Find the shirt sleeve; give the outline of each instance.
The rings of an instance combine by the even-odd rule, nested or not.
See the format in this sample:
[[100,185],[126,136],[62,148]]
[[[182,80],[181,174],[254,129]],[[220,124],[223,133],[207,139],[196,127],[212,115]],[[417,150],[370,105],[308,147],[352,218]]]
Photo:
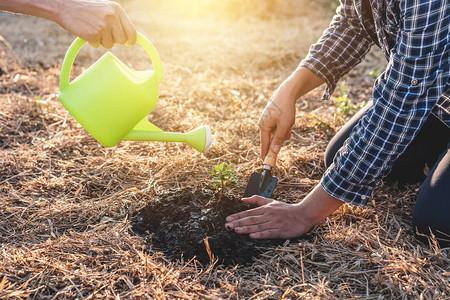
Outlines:
[[324,79],[327,85],[327,89],[324,98],[328,99],[330,94],[335,90],[337,83],[342,76],[346,74],[356,65],[361,62],[364,57],[370,49],[373,43],[365,30],[361,24],[352,0],[341,0],[341,5],[337,8],[336,13],[328,28],[324,32],[319,40],[309,48],[309,52],[305,58],[301,61],[299,66],[305,67],[320,77]]
[[373,92],[374,104],[363,116],[354,128],[351,134],[337,154],[332,165],[328,168],[321,181],[322,187],[331,195],[343,201],[362,206],[366,205],[374,187],[389,170],[395,161],[413,139],[442,95],[449,91],[450,7],[448,0],[433,1],[406,0],[401,2],[402,18],[396,45],[391,51],[387,68],[375,83]]

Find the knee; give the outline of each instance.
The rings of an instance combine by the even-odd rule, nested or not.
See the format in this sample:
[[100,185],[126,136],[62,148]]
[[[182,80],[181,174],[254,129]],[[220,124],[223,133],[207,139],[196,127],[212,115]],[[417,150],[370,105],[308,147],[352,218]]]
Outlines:
[[431,222],[425,218],[417,217],[419,216],[414,216],[412,222],[412,227],[414,235],[417,239],[425,244],[429,244],[431,240],[435,240],[440,247],[443,248],[450,247],[450,232],[445,232],[446,229],[439,225],[441,224],[434,224],[434,222]]
[[413,214],[411,225],[414,234],[417,239],[425,243],[427,243],[429,237],[431,232],[430,223],[425,216],[415,210]]
[[434,225],[432,221],[426,211],[417,209],[417,206],[416,206],[413,213],[412,222],[412,228],[415,238],[425,244],[429,244],[430,239],[434,234]]
[[448,211],[446,207],[441,205],[437,206],[433,204],[437,203],[435,198],[429,199],[431,198],[424,199],[422,194],[420,192],[414,208],[412,219],[412,227],[415,237],[426,244],[428,244],[431,237],[435,238],[440,247],[450,247],[450,220],[448,217]]

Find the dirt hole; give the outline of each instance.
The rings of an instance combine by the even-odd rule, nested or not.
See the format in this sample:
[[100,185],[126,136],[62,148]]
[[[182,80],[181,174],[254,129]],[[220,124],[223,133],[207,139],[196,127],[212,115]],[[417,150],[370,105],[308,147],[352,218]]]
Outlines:
[[[207,264],[213,259],[217,259],[219,264],[228,265],[235,264],[248,265],[266,249],[284,244],[287,240],[252,240],[246,235],[239,235],[231,231],[227,231],[224,227],[226,216],[250,208],[238,198],[229,194],[225,194],[222,201],[218,201],[214,192],[207,189],[190,189],[178,190],[174,189],[166,192],[154,198],[144,207],[134,213],[132,220],[132,228],[138,234],[146,237],[150,248],[164,252],[169,259],[179,259],[183,256],[186,259],[196,258],[201,264]],[[289,242],[297,242],[293,240]]]

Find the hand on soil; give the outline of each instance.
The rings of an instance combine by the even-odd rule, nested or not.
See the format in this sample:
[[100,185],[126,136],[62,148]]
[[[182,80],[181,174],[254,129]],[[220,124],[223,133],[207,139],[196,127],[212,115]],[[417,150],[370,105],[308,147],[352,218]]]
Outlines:
[[259,207],[231,215],[226,218],[225,229],[232,230],[239,234],[249,234],[250,238],[255,239],[295,238],[307,233],[314,225],[308,219],[303,217],[302,208],[297,204],[289,204],[255,195],[249,198],[241,199],[245,202],[251,205],[256,205]]
[[121,6],[115,2],[104,0],[64,0],[58,2],[59,8],[56,22],[61,26],[70,32],[82,38],[95,47],[103,46],[108,49],[112,48],[114,44],[129,45],[134,45],[136,42],[136,31],[135,27]]

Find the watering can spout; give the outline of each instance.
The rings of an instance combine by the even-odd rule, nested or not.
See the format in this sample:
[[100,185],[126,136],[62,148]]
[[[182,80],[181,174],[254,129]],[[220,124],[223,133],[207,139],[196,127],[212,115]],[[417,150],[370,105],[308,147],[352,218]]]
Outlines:
[[169,132],[165,132],[151,123],[145,118],[140,123],[123,138],[123,140],[134,141],[152,141],[175,142],[183,142],[188,144],[200,152],[206,153],[211,146],[212,142],[211,130],[210,130],[209,126],[201,126],[187,133]]

